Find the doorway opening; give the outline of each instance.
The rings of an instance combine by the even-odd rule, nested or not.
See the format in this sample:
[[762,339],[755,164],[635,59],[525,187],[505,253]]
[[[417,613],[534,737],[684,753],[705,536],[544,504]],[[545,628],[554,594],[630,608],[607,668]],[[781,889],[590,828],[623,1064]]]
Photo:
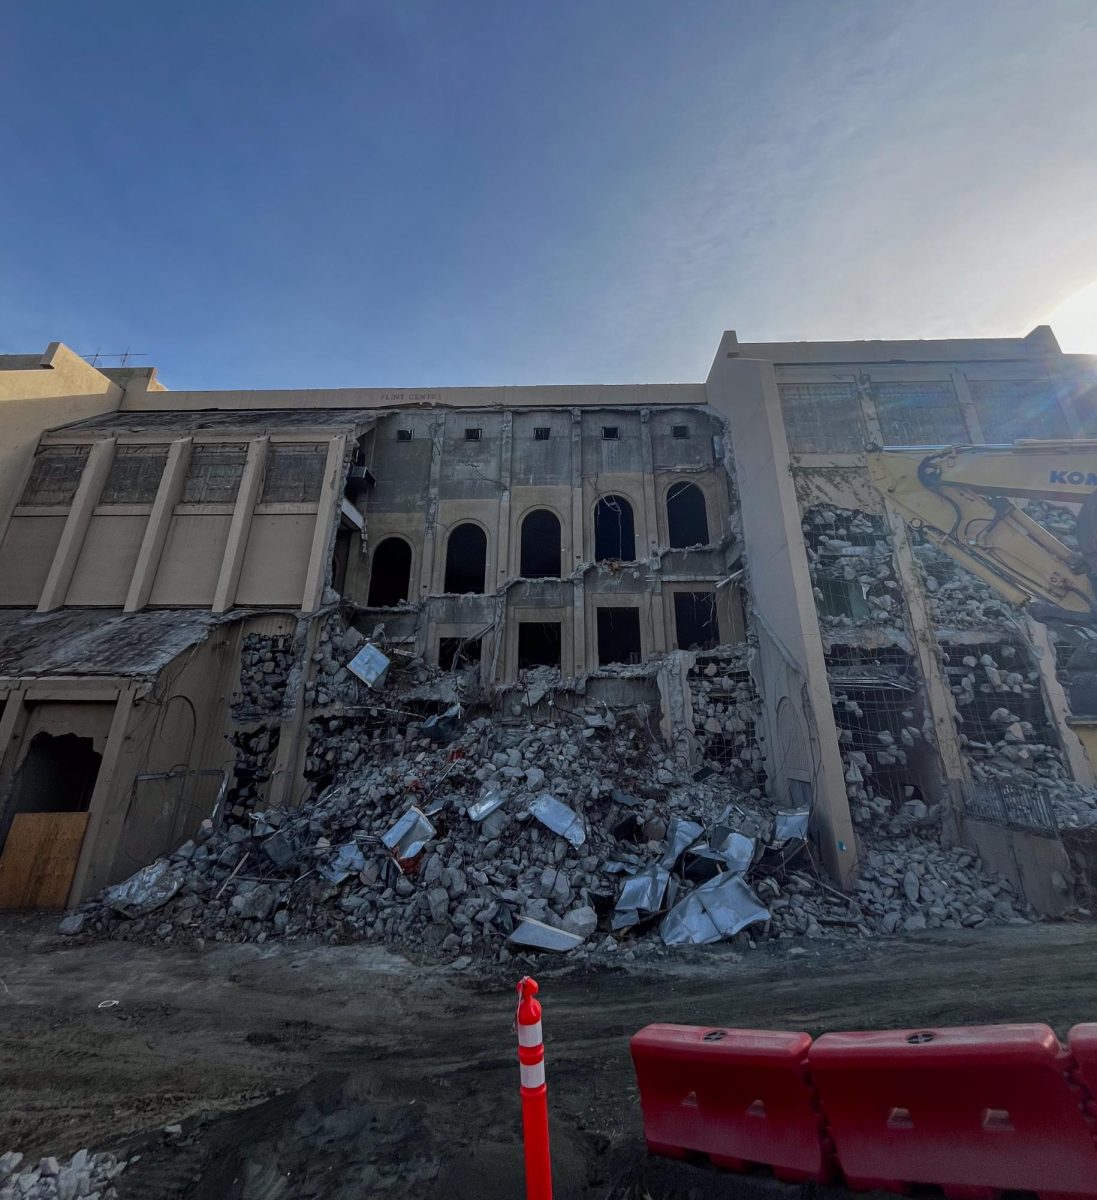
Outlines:
[[94,790],[102,756],[93,749],[93,740],[70,734],[54,735],[40,731],[32,740],[14,783],[11,813],[78,812],[87,810]]

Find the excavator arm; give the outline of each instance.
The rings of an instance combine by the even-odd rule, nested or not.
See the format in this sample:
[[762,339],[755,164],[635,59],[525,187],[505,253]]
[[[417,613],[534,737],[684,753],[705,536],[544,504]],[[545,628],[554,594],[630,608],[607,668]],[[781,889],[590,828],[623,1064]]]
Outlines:
[[[1097,441],[1022,441],[1008,446],[967,446],[943,448],[869,448],[868,467],[872,480],[903,519],[971,573],[981,578],[1006,600],[1029,611],[1038,621],[1057,620],[1097,627]],[[1081,504],[1077,526],[1078,550],[1067,547],[1013,503],[1020,498]]]

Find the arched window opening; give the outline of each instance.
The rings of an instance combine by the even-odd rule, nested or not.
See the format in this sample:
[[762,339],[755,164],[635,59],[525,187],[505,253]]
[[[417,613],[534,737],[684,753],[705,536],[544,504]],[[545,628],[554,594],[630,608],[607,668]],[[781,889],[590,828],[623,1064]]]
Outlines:
[[410,545],[401,538],[391,537],[383,540],[378,544],[373,557],[367,603],[368,607],[393,607],[409,598],[412,553]]
[[635,539],[633,511],[629,502],[623,497],[616,495],[606,495],[598,501],[595,511],[595,562],[614,559],[627,562],[635,561]]
[[561,525],[556,515],[548,510],[538,509],[529,513],[522,522],[520,545],[520,575],[525,578],[559,578],[561,574]]
[[667,510],[669,543],[670,547],[679,549],[697,545],[708,545],[709,535],[706,504],[703,492],[691,482],[681,482],[672,485],[667,494],[666,504]]
[[485,589],[487,546],[486,534],[479,526],[471,523],[466,523],[456,526],[448,539],[444,589],[445,593],[483,593]]

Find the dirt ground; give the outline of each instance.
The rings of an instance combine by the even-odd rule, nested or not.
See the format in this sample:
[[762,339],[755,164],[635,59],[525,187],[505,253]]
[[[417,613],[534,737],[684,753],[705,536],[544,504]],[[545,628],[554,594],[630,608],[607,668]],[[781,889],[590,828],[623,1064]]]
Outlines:
[[[142,1155],[120,1180],[121,1198],[278,1200],[400,1195],[476,1200],[521,1196],[518,1093],[512,1020],[515,971],[447,973],[367,947],[235,945],[191,953],[120,943],[76,943],[55,937],[51,918],[0,914],[0,1148],[63,1156],[85,1146]],[[627,1038],[652,1020],[810,1031],[1043,1020],[1062,1034],[1075,1022],[1097,1018],[1097,924],[1015,927],[925,935],[910,939],[737,953],[721,948],[681,953],[646,968],[574,970],[553,960],[533,968],[542,984],[557,1196],[796,1196],[799,1188],[645,1159]],[[161,1129],[180,1121],[183,1137],[167,1138]]]

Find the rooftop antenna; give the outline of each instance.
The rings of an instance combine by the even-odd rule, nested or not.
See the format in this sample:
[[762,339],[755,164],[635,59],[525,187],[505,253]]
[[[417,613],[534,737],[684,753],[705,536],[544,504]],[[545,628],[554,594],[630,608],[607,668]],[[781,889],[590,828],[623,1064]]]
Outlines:
[[118,359],[121,367],[128,365],[130,359],[137,357],[147,357],[147,352],[134,352],[128,349],[120,353],[104,353],[97,349],[94,353],[80,355],[93,366],[98,366],[101,359]]

